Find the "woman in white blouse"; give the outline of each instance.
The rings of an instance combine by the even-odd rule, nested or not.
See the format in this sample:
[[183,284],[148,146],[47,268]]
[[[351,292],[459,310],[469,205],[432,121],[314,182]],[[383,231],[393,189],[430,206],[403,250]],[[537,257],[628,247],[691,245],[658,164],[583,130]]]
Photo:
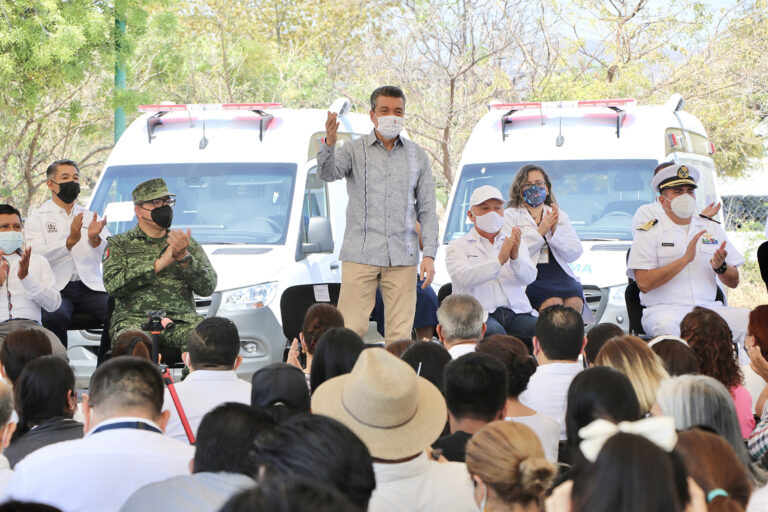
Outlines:
[[580,239],[573,228],[566,213],[557,207],[550,180],[543,168],[533,163],[521,167],[510,186],[509,199],[504,215],[506,233],[515,226],[521,227],[524,240],[530,252],[531,259],[537,266],[538,274],[536,280],[527,286],[526,293],[533,308],[538,310],[557,304],[563,304],[581,312],[584,308],[583,287],[575,277],[569,265],[581,256],[583,251]]

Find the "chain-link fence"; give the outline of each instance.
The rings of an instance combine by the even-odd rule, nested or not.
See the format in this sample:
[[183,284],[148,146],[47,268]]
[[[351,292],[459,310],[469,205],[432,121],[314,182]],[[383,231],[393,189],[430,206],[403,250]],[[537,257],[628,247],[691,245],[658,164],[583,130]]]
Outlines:
[[723,212],[725,220],[725,230],[730,232],[733,231],[763,231],[768,213],[768,195],[732,195],[728,196],[723,196]]

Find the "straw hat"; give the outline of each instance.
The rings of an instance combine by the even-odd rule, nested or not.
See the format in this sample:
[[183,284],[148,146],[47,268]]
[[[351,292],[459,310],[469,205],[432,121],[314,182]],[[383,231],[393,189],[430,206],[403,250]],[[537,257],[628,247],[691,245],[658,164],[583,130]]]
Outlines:
[[336,419],[352,430],[367,445],[372,457],[385,460],[397,460],[412,456],[427,448],[440,436],[447,419],[446,403],[441,393],[432,383],[417,375],[411,366],[382,348],[369,348],[361,353],[351,373],[333,378],[320,385],[312,396],[312,412]]

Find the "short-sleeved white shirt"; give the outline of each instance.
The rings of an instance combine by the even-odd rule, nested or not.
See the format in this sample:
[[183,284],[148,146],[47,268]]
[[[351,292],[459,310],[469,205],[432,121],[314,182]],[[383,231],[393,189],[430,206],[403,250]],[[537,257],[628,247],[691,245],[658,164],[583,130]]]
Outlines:
[[723,241],[727,241],[726,248],[727,254],[726,261],[728,265],[738,266],[744,263],[744,258],[728,239],[722,227],[716,222],[697,216],[693,216],[689,225],[681,226],[673,223],[666,214],[658,217],[658,223],[647,230],[636,230],[627,266],[629,273],[637,269],[648,270],[660,268],[682,257],[685,252],[690,238],[701,230],[705,231],[698,241],[695,259],[667,283],[647,293],[640,293],[641,303],[647,307],[658,305],[692,306],[705,304],[714,300],[717,290],[717,275],[711,267],[710,260]]

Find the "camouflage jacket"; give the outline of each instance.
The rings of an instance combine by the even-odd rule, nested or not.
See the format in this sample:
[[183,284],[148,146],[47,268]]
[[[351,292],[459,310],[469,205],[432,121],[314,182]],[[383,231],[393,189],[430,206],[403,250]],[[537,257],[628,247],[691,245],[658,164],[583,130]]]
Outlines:
[[156,275],[154,268],[155,260],[159,258],[168,246],[167,235],[157,239],[149,237],[137,226],[122,234],[110,237],[103,258],[103,276],[105,288],[109,294],[115,298],[115,307],[112,319],[113,324],[131,319],[144,318],[148,310],[164,309],[169,318],[188,322],[196,319],[196,314],[193,293],[203,296],[208,296],[214,292],[217,280],[217,276],[200,244],[191,239],[188,251],[193,257],[186,269],[175,262]]

